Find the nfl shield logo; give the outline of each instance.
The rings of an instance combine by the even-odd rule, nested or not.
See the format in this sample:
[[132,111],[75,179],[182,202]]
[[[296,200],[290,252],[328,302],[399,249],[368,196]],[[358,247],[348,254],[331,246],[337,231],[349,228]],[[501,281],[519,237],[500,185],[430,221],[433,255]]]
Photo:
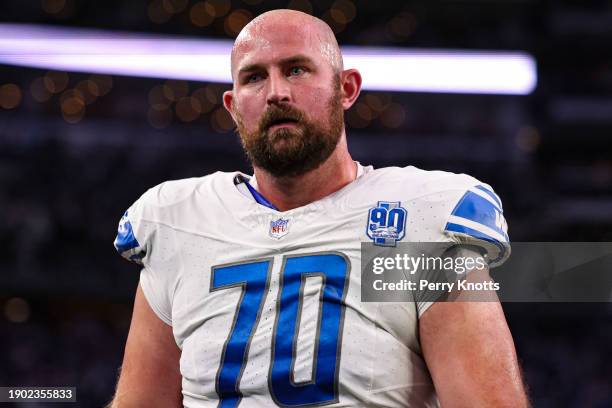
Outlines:
[[286,235],[289,231],[289,219],[285,219],[279,218],[278,220],[270,222],[270,227],[269,234],[271,238],[279,239]]

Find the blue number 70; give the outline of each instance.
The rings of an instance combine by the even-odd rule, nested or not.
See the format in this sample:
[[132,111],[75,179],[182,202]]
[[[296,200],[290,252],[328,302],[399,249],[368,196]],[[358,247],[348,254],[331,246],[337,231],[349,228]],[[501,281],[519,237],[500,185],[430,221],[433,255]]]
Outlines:
[[[272,345],[272,360],[268,375],[268,384],[272,398],[280,406],[326,405],[338,402],[338,378],[344,316],[344,301],[347,289],[350,262],[343,254],[330,252],[307,255],[287,256],[283,258]],[[269,284],[273,259],[265,259],[254,262],[212,267],[211,291],[241,286],[242,292],[231,329],[223,348],[220,367],[217,373],[215,387],[220,400],[219,407],[237,407],[243,397],[238,386],[246,363],[250,343],[257,326]],[[310,276],[320,276],[323,281],[320,299],[321,304],[317,324],[317,335],[311,381],[299,383],[293,381],[299,310],[303,295],[304,280]]]

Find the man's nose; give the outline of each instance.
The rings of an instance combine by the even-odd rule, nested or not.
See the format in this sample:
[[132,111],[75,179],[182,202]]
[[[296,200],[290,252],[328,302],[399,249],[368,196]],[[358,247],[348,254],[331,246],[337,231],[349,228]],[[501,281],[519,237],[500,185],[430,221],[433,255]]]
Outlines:
[[291,93],[290,84],[286,77],[281,73],[274,73],[269,76],[267,101],[268,105],[286,103],[291,101]]

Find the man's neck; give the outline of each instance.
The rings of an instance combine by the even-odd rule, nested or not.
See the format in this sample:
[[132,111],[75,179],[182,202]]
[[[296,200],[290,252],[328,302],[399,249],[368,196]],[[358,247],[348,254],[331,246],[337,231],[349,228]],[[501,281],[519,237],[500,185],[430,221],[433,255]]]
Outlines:
[[321,199],[339,190],[356,179],[357,173],[357,166],[348,152],[345,138],[342,137],[331,156],[318,168],[299,176],[278,178],[260,168],[254,168],[258,191],[280,211],[285,211],[306,205],[310,203]]

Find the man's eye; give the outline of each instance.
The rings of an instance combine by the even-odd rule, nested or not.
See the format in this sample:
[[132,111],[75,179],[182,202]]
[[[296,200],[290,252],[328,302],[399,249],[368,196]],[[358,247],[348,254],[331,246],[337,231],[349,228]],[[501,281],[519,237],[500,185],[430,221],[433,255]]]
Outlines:
[[300,67],[293,67],[292,69],[291,67],[290,74],[291,76],[295,76],[303,74],[305,72],[304,68]]
[[259,74],[251,74],[253,75],[249,75],[247,79],[247,82],[251,83],[259,81],[261,79],[261,75]]

